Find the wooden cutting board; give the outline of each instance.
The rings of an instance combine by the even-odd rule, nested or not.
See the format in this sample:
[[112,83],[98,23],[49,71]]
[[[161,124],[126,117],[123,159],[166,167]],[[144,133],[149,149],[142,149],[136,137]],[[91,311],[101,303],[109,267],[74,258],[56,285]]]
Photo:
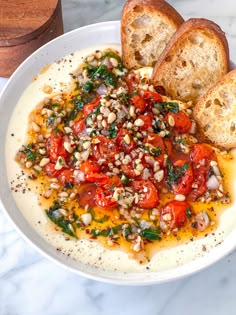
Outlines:
[[61,0],[1,0],[0,3],[0,76],[5,77],[9,77],[23,60],[38,48],[59,35],[63,34],[63,26],[61,4]]

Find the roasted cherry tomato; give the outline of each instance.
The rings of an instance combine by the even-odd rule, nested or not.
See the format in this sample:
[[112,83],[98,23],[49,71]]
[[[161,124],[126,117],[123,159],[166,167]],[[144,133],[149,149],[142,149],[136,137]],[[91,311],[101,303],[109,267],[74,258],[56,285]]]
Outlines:
[[189,200],[195,201],[205,193],[207,189],[206,181],[207,181],[205,172],[203,172],[199,169],[195,169],[194,172],[194,178],[193,185],[194,187],[190,193],[188,197],[188,201]]
[[173,117],[174,121],[174,126],[173,128],[179,133],[184,134],[182,133],[187,133],[190,129],[192,124],[190,119],[188,115],[184,112],[180,110],[178,113],[174,113],[170,112],[166,115],[168,120],[170,116]]
[[60,175],[58,177],[58,181],[64,185],[65,186],[69,185],[74,183],[74,173],[73,175],[74,171],[71,169],[63,169],[65,170],[61,171]]
[[149,209],[155,207],[156,207],[159,201],[159,196],[158,192],[156,188],[152,182],[148,180],[136,180],[132,182],[132,187],[134,191],[134,192],[138,193],[138,197],[139,197],[138,201],[136,205],[142,208],[146,208]]
[[148,149],[150,155],[154,157],[155,157],[156,160],[160,162],[161,166],[162,165],[164,160],[164,156],[166,149],[163,139],[158,135],[154,133],[150,133],[146,139],[145,138],[144,143],[145,147]]
[[190,192],[192,188],[193,178],[193,172],[191,164],[187,161],[185,160],[177,160],[177,161],[173,163],[173,168],[175,173],[179,173],[181,175],[180,176],[175,183],[172,184],[172,189],[175,194],[181,194],[186,195]]
[[154,117],[153,114],[147,114],[145,115],[139,115],[138,118],[142,120],[144,123],[143,125],[139,126],[140,131],[141,130],[145,130],[143,131],[150,129],[148,128],[152,128],[152,122]]
[[103,185],[107,183],[109,179],[110,178],[106,175],[101,173],[88,173],[90,174],[86,174],[85,179],[87,182],[91,182],[95,183],[99,185]]
[[80,169],[84,174],[88,174],[97,173],[100,171],[100,166],[95,162],[88,159],[88,160],[81,163],[80,165]]
[[135,144],[129,131],[125,129],[120,129],[117,136],[116,141],[117,144],[121,150],[122,151],[126,153],[129,153],[134,149],[135,145]]
[[77,135],[82,133],[85,132],[86,127],[85,123],[85,119],[80,119],[79,121],[75,122],[75,124],[73,126],[73,130],[76,135],[77,133]]
[[135,95],[130,98],[131,105],[132,104],[133,104],[135,108],[138,113],[143,113],[145,111],[146,107],[146,103],[143,98],[139,95]]
[[188,202],[175,200],[166,204],[161,210],[161,215],[160,219],[162,224],[163,222],[166,226],[166,229],[174,229],[180,227],[185,223],[187,219],[187,215],[191,214],[191,207]]
[[95,205],[96,206],[95,200],[95,196],[97,187],[96,184],[90,183],[86,183],[78,187],[78,194],[77,198],[79,206],[83,208],[84,208],[87,206],[91,207],[92,209]]
[[189,196],[189,199],[194,201],[196,200],[204,194],[207,189],[206,183],[209,177],[210,167],[210,162],[213,161],[217,161],[216,153],[214,151],[209,145],[205,144],[195,144],[192,148],[190,155],[193,165],[194,180],[193,183],[195,188],[192,191]]
[[148,104],[151,104],[157,102],[162,102],[162,98],[161,95],[156,92],[149,91],[145,91],[143,97]]
[[49,163],[45,166],[45,170],[48,176],[51,177],[58,177],[62,171],[63,170],[56,170],[55,168],[55,164],[53,163]]
[[132,163],[128,163],[130,164],[122,164],[121,167],[122,172],[128,177],[130,178],[134,178],[138,176],[137,175],[134,170]]
[[97,205],[98,206],[104,208],[108,210],[116,208],[118,205],[118,204],[115,199],[114,201],[113,195],[114,193],[114,189],[118,187],[122,187],[122,183],[119,177],[118,176],[114,176],[110,178],[109,178],[108,182],[104,185],[102,186],[98,186],[96,192],[95,197],[95,201]]
[[92,102],[84,105],[83,109],[83,113],[85,118],[90,114],[92,113],[95,108],[99,105],[100,101],[100,97],[96,97]]
[[197,144],[193,145],[190,155],[191,161],[192,159],[193,164],[197,166],[200,162],[200,166],[209,165],[210,161],[214,160],[215,162],[217,159],[216,154],[212,148],[209,145],[205,144]]
[[173,145],[170,139],[166,138],[163,139],[164,142],[165,150],[167,153],[169,157],[171,157],[173,153]]
[[107,138],[103,136],[97,136],[93,138],[93,140],[94,144],[92,146],[93,150],[93,154],[96,159],[96,160],[100,160],[101,164],[108,164],[112,159],[113,161],[115,156],[118,152],[118,149],[116,143],[115,145],[115,141]]
[[52,162],[56,162],[59,156],[66,158],[68,155],[68,153],[64,147],[64,139],[62,135],[56,132],[52,132],[50,136],[47,141],[46,145],[47,153],[48,156]]

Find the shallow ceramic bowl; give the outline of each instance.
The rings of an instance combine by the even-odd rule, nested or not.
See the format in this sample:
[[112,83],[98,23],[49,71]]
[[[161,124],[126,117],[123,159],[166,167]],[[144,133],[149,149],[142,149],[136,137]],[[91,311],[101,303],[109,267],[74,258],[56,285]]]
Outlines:
[[[38,250],[44,255],[55,262],[76,273],[98,280],[112,283],[121,284],[141,285],[159,283],[175,279],[189,275],[206,267],[217,261],[234,249],[236,242],[236,215],[232,205],[226,211],[222,217],[222,225],[221,229],[227,230],[223,237],[219,238],[215,244],[211,238],[203,240],[209,250],[203,253],[201,240],[196,248],[191,245],[185,245],[180,249],[185,251],[186,257],[191,257],[178,266],[167,267],[157,271],[149,271],[144,269],[139,272],[130,270],[126,272],[110,271],[96,268],[92,265],[86,264],[76,261],[65,255],[59,252],[39,235],[27,221],[20,210],[17,206],[10,190],[6,169],[6,162],[8,158],[5,151],[8,125],[16,105],[23,92],[42,68],[67,55],[72,52],[95,45],[106,44],[116,44],[120,42],[119,21],[116,22],[107,22],[83,27],[68,33],[54,40],[42,47],[30,56],[17,70],[9,80],[1,96],[0,103],[0,115],[1,119],[0,130],[1,143],[0,150],[0,195],[1,201],[7,215],[14,224],[19,232]],[[233,186],[234,194],[236,194],[236,185],[234,180]]]

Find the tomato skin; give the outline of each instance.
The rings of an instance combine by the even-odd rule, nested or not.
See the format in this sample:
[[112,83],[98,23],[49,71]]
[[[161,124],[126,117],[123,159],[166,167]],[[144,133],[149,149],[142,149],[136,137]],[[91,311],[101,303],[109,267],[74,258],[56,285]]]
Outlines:
[[173,154],[173,145],[170,139],[164,138],[163,140],[164,142],[165,150],[167,153],[169,157]]
[[213,161],[217,161],[217,157],[215,152],[214,151],[209,145],[205,144],[198,143],[198,144],[193,145],[192,149],[190,153],[190,158],[193,164],[194,181],[192,182],[195,184],[196,188],[193,189],[188,198],[193,201],[195,201],[205,193],[207,189],[206,183],[208,179],[209,175],[210,167],[210,163],[213,159]]
[[58,170],[55,169],[55,164],[53,163],[48,163],[45,167],[45,171],[49,177],[58,177],[62,171],[64,169]]
[[197,187],[193,189],[190,193],[188,197],[188,200],[195,201],[205,193],[207,189],[206,180],[206,176],[203,171],[202,173],[201,170],[195,170],[194,173],[194,180],[193,182]]
[[162,102],[162,98],[161,95],[156,92],[149,91],[145,91],[143,97],[148,104],[151,104],[157,102]]
[[153,114],[148,114],[144,115],[139,115],[138,118],[142,120],[144,123],[144,125],[140,126],[139,125],[139,129],[144,131],[150,129],[148,128],[152,128],[152,123],[154,116]]
[[47,154],[51,161],[52,162],[56,162],[59,156],[66,158],[68,155],[68,153],[64,147],[64,140],[63,136],[58,133],[54,132],[52,132],[46,143]]
[[187,217],[186,213],[187,209],[191,209],[191,207],[188,202],[173,200],[175,201],[171,201],[164,206],[161,210],[161,215],[160,220],[167,225],[168,228],[173,229],[180,227],[187,221]]
[[128,177],[130,178],[134,178],[137,177],[137,176],[134,170],[132,163],[130,163],[125,165],[123,164],[121,165],[121,169],[124,174]]
[[160,154],[156,157],[154,158],[161,164],[159,165],[163,165],[164,160],[164,156],[166,149],[165,144],[162,138],[158,135],[154,133],[150,133],[146,139],[145,138],[143,144],[149,144],[152,146],[146,146],[150,149],[149,150],[152,148],[161,150],[160,151]]
[[174,168],[177,167],[182,166],[186,163],[188,163],[188,167],[185,171],[185,172],[178,182],[179,183],[175,183],[172,185],[172,189],[175,194],[181,194],[186,195],[190,192],[192,188],[193,178],[193,170],[191,165],[188,161],[184,160],[178,160],[172,164]]
[[217,161],[216,153],[214,151],[210,146],[206,144],[199,143],[194,145],[193,145],[192,149],[190,153],[190,157],[194,165],[198,165],[201,160],[205,160],[205,164],[208,164],[209,166],[209,162],[213,160],[216,161]]
[[87,175],[86,173],[85,179],[88,183],[89,182],[95,183],[99,185],[103,185],[105,184],[109,181],[109,177],[107,175],[100,173],[88,173]]
[[109,178],[108,182],[105,185],[97,187],[95,197],[95,201],[98,207],[104,208],[108,210],[114,209],[114,208],[118,207],[118,203],[114,200],[113,199],[113,191],[115,187],[122,187],[122,183],[119,177],[118,176],[114,176],[110,178]]
[[163,139],[158,135],[154,133],[150,133],[146,139],[145,137],[144,144],[146,143],[150,144],[154,147],[156,148],[160,148],[161,152],[159,153],[164,154],[165,152],[165,145]]
[[58,181],[65,186],[70,183],[73,184],[74,182],[74,174],[73,176],[74,171],[71,169],[64,169],[64,171],[63,169],[58,177]]
[[94,197],[96,192],[97,187],[96,184],[90,183],[85,183],[79,187],[77,199],[78,199],[78,203],[80,207],[85,208],[87,205],[92,208],[95,206],[96,206],[95,199]]
[[137,112],[142,113],[145,111],[146,107],[146,103],[144,99],[139,95],[134,95],[134,96],[130,98],[131,105],[132,104],[133,104]]
[[138,201],[136,205],[142,208],[149,209],[157,206],[159,201],[159,196],[158,192],[156,188],[152,182],[148,180],[136,180],[132,182],[132,186],[133,190],[142,196]]
[[114,140],[109,139],[103,136],[97,136],[93,138],[95,141],[98,140],[99,142],[100,143],[94,143],[92,146],[93,154],[96,160],[103,159],[101,160],[105,160],[101,163],[107,165],[110,161],[114,160],[115,155],[118,153],[118,148]]
[[83,109],[83,113],[85,118],[92,113],[95,108],[99,105],[100,101],[100,97],[96,97],[92,102],[84,105]]
[[[122,152],[129,153],[134,149],[135,145],[135,144],[129,131],[125,129],[120,129],[120,130],[117,135],[116,142],[119,147],[120,148]],[[124,139],[127,135],[128,136],[130,140],[130,143],[126,143]]]
[[179,133],[181,134],[186,133],[190,130],[192,124],[190,119],[188,115],[184,112],[180,110],[178,113],[174,113],[170,112],[166,115],[167,121],[170,116],[174,118],[175,124],[173,128]]
[[76,135],[83,133],[85,131],[86,127],[85,123],[85,119],[82,119],[76,122],[75,123],[73,126],[73,130],[75,134],[78,134]]
[[81,163],[80,165],[80,169],[84,174],[88,174],[97,173],[100,171],[100,166],[96,163],[88,159],[88,160]]

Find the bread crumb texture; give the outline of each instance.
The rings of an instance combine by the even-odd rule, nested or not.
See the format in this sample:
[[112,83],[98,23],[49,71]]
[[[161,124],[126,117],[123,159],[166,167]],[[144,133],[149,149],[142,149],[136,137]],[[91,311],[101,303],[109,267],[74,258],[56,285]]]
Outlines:
[[216,31],[216,30],[206,25],[202,27],[196,27],[190,23],[190,20],[185,22],[175,34],[158,61],[153,72],[153,81],[155,86],[158,86],[165,90],[165,93],[172,98],[184,101],[193,101],[195,104],[208,90],[212,86],[228,71],[228,49],[226,40],[222,40],[223,34],[220,29]]
[[207,138],[213,143],[218,146],[222,147],[226,149],[230,149],[236,147],[236,70],[233,70],[226,75],[214,86],[209,90],[207,94],[202,97],[196,105],[194,109],[194,117]]

